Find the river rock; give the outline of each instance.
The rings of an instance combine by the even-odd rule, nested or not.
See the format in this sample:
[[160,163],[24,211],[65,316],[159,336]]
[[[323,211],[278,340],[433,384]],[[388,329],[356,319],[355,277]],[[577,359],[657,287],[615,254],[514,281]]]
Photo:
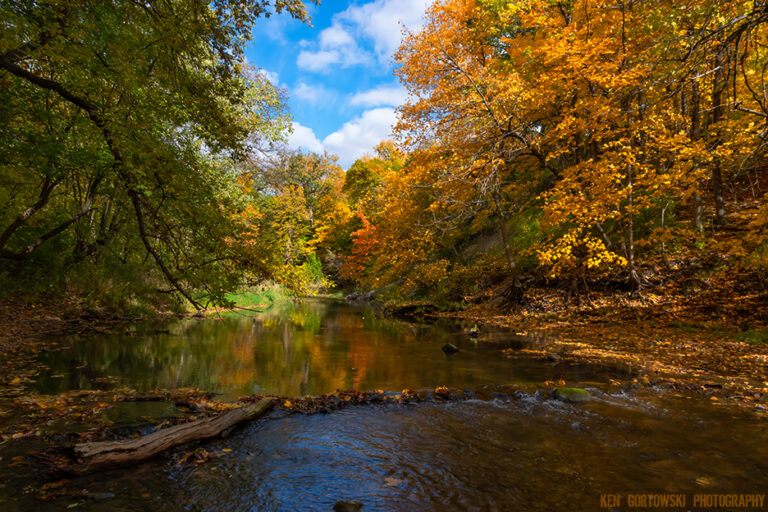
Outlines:
[[559,354],[553,352],[547,354],[547,360],[551,362],[558,363],[560,362],[562,358]]
[[464,390],[458,389],[456,389],[451,391],[451,399],[456,400],[466,400],[469,398],[467,394]]
[[475,325],[471,328],[470,328],[468,333],[470,337],[475,338],[479,337],[480,332],[480,328],[476,325]]
[[483,386],[477,389],[476,389],[474,394],[476,398],[483,401],[487,401],[491,400],[491,390],[489,390],[487,386]]
[[447,343],[442,347],[442,351],[446,354],[451,355],[459,351],[459,348],[454,345],[451,343]]
[[373,290],[368,292],[353,292],[347,295],[345,298],[346,301],[353,304],[370,303],[374,301],[379,290]]
[[363,503],[356,501],[337,501],[333,508],[334,512],[356,512],[363,508]]
[[552,393],[552,398],[558,400],[565,402],[578,403],[591,401],[591,395],[587,390],[579,388],[556,388]]
[[99,493],[89,493],[87,497],[94,501],[103,501],[115,498],[115,494],[114,493],[106,492],[103,492]]

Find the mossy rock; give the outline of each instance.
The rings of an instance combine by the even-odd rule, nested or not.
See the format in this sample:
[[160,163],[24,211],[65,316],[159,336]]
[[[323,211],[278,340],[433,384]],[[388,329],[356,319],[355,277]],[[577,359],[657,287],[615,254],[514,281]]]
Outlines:
[[592,398],[590,393],[586,390],[581,388],[556,388],[552,393],[552,398],[561,401],[574,403],[589,402]]

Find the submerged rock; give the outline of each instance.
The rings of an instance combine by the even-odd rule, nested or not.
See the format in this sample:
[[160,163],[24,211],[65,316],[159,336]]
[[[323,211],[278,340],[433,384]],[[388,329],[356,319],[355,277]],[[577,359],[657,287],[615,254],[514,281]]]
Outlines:
[[107,492],[103,492],[101,493],[89,493],[88,496],[91,500],[96,501],[102,501],[111,499],[115,498],[115,494],[113,493]]
[[552,391],[552,398],[561,401],[575,403],[588,402],[592,399],[591,395],[587,390],[579,388],[558,388]]
[[356,501],[337,501],[333,508],[334,512],[357,512],[363,507],[363,503]]
[[454,345],[451,343],[447,343],[442,347],[442,351],[446,354],[451,355],[459,351],[459,348]]
[[548,361],[557,363],[561,361],[562,357],[558,354],[553,352],[552,353],[548,353],[546,357]]

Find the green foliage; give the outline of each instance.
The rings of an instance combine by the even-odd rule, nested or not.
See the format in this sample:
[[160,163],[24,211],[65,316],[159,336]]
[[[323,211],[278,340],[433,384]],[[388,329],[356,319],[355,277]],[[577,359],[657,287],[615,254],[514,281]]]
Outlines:
[[321,282],[324,280],[324,276],[322,268],[322,263],[315,253],[311,253],[307,258],[303,265],[304,274],[309,282]]
[[768,330],[749,329],[736,334],[736,339],[743,342],[754,345],[764,345],[768,344]]
[[277,285],[269,283],[262,283],[264,284],[247,288],[241,291],[226,294],[226,299],[230,302],[232,307],[239,307],[245,308],[257,306],[269,308],[277,304],[282,304],[289,301],[289,297],[285,293],[283,288]]
[[[279,141],[290,123],[282,96],[262,74],[243,65],[243,49],[258,17],[284,11],[304,21],[307,14],[300,0],[190,1],[105,2],[0,0],[0,119],[0,239],[0,259],[11,275],[43,288],[57,281],[57,275],[88,272],[89,277],[104,274],[115,290],[122,286],[130,297],[171,290],[195,305],[225,301],[225,292],[239,284],[242,275],[233,265],[234,255],[229,241],[240,228],[232,214],[249,206],[238,182],[238,163],[255,148],[270,147]],[[83,278],[86,291],[100,288],[94,280]]]

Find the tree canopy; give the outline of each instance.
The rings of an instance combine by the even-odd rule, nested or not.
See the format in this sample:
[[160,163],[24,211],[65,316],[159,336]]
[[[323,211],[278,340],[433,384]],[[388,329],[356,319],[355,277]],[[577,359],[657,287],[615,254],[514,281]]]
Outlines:
[[[423,29],[407,36],[396,55],[397,74],[411,95],[399,111],[398,136],[408,158],[402,170],[373,179],[355,166],[350,170],[359,180],[376,181],[378,203],[361,211],[369,223],[357,234],[358,252],[351,254],[359,281],[369,286],[398,282],[404,295],[429,291],[454,297],[507,278],[519,286],[521,276],[568,282],[577,287],[601,280],[624,281],[632,291],[649,286],[660,269],[674,267],[674,260],[716,258],[740,267],[765,268],[765,196],[759,185],[765,165],[766,6],[750,2],[607,0],[566,2],[545,0],[438,0],[429,8]],[[747,234],[734,240],[734,229]]]
[[[22,268],[24,272],[59,271],[83,260],[98,267],[105,259],[121,268],[110,275],[156,274],[198,308],[206,300],[218,300],[237,277],[229,263],[233,258],[225,239],[237,228],[231,213],[246,207],[237,183],[238,165],[254,148],[278,142],[289,124],[281,94],[258,72],[244,64],[243,49],[258,18],[283,12],[306,22],[306,7],[299,0],[199,1],[4,1],[0,2],[2,34],[0,38],[0,138],[4,150],[0,158],[0,255],[5,269]],[[151,270],[146,264],[147,255],[154,262]]]

